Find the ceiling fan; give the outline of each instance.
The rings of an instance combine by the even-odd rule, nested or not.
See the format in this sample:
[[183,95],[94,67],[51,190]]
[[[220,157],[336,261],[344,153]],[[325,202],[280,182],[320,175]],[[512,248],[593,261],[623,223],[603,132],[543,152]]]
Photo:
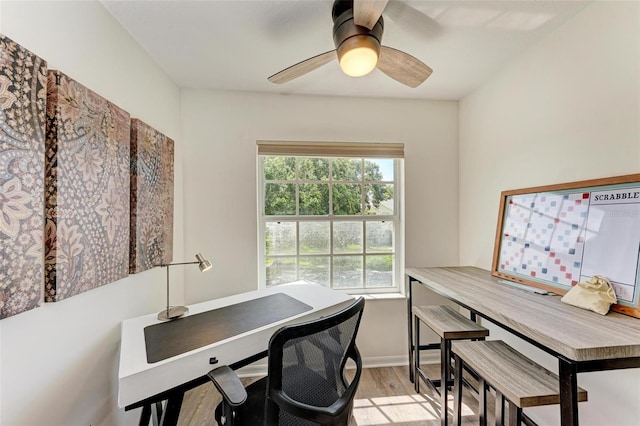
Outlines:
[[421,61],[402,51],[389,47],[381,45],[384,26],[382,14],[389,0],[336,0],[332,6],[333,34],[335,49],[310,58],[289,67],[269,77],[271,83],[281,84],[306,74],[328,63],[337,58],[341,68],[345,74],[354,77],[364,76],[370,72],[376,67],[388,76],[397,81],[412,88],[417,87],[431,75],[432,69]]

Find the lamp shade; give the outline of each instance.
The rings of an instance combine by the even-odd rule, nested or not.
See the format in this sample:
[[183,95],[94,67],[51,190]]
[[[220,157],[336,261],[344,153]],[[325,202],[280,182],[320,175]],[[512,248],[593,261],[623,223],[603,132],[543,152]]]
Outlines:
[[212,265],[210,261],[204,258],[204,256],[200,253],[199,253],[195,255],[198,262],[199,268],[201,272],[204,272],[212,268]]
[[363,76],[371,72],[376,66],[380,50],[380,44],[377,39],[368,35],[357,35],[347,39],[338,47],[337,52],[341,69],[347,76],[358,77]]

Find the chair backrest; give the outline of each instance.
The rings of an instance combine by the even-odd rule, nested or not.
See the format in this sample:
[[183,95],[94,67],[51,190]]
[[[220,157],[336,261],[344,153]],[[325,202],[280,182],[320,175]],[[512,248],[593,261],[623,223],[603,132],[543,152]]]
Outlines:
[[[334,314],[315,320],[300,324],[283,327],[272,336],[269,346],[267,399],[265,417],[268,425],[304,425],[347,424],[353,407],[353,398],[358,385],[362,368],[362,362],[355,341],[364,306],[364,298],[360,297],[352,305]],[[354,361],[356,368],[352,380],[348,381],[344,375],[345,366],[349,357]]]

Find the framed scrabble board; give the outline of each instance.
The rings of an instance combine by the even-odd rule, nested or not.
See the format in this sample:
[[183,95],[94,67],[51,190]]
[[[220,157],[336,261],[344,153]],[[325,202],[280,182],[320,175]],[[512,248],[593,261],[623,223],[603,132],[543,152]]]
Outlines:
[[559,294],[565,294],[571,287],[596,275],[606,276],[614,288],[618,301],[611,309],[640,319],[639,299],[640,285],[640,174],[622,176],[513,190],[503,191],[501,195],[491,274],[511,281],[547,290]]

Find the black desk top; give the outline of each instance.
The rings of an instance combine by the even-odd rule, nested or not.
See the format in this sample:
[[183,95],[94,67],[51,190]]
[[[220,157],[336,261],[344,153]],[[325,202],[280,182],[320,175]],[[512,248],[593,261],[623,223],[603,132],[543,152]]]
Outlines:
[[288,295],[282,293],[279,293],[193,315],[171,321],[144,327],[147,363],[153,363],[202,347],[296,315],[312,309],[312,307]]

